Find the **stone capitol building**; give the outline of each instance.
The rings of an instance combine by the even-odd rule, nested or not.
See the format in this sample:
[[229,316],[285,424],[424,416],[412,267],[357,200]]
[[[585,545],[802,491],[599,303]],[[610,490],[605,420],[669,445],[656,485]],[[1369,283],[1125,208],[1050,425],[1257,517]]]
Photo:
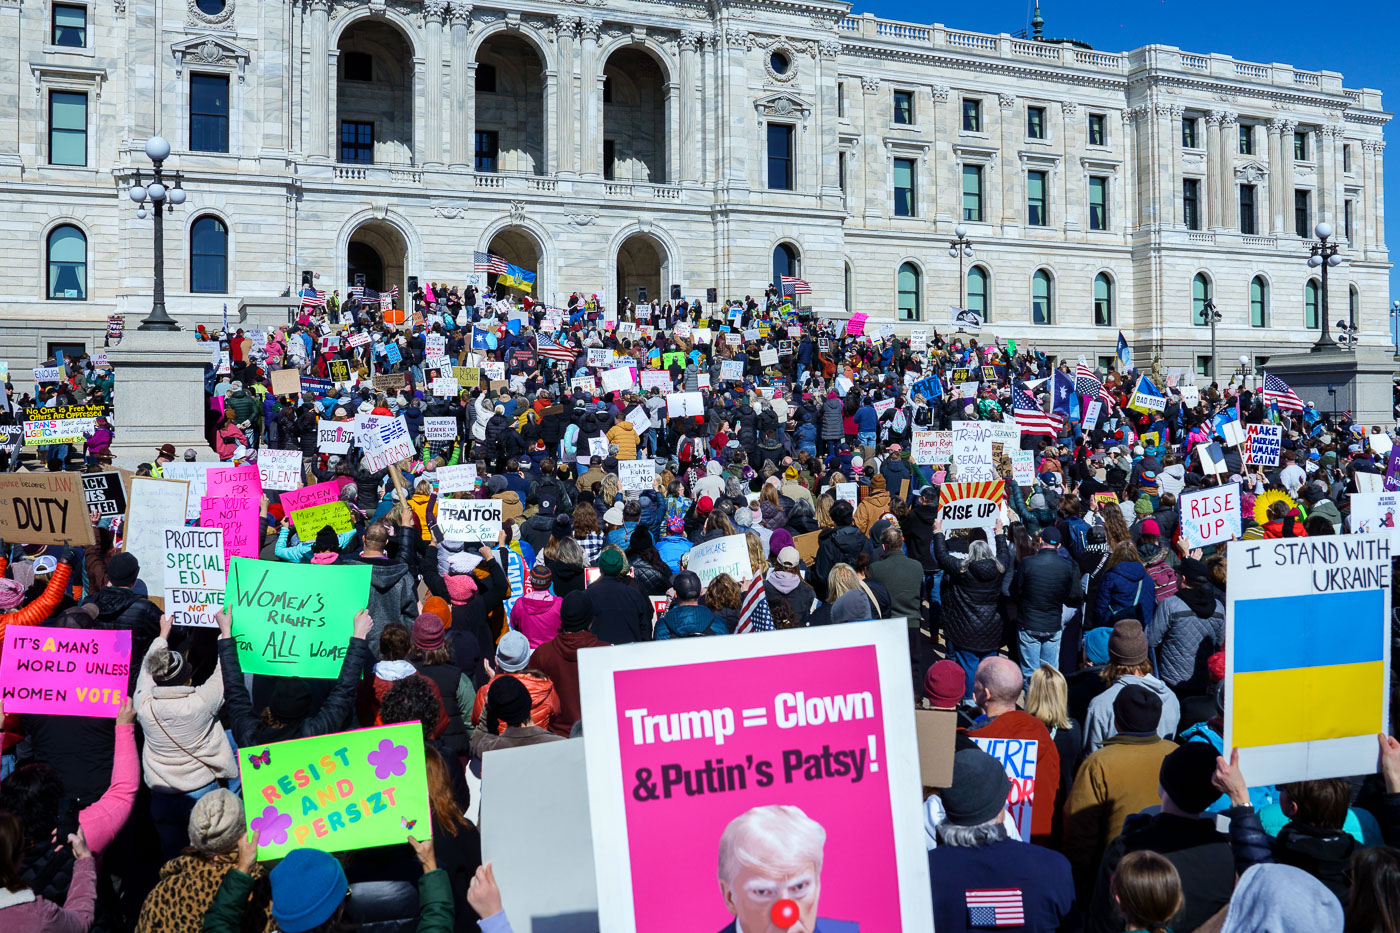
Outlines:
[[[878,19],[831,0],[411,0],[0,0],[0,170],[5,256],[0,285],[7,321],[0,354],[16,370],[61,350],[101,348],[108,314],[125,313],[131,328],[151,307],[153,234],[128,194],[139,170],[149,177],[146,137],[165,136],[188,198],[163,220],[167,305],[182,325],[217,324],[223,308],[262,308],[245,326],[279,321],[267,311],[310,270],[327,294],[359,280],[381,291],[415,281],[465,283],[479,251],[538,273],[535,299],[561,304],[572,291],[596,293],[611,307],[618,298],[757,294],[780,273],[808,279],[816,311],[948,328],[950,305],[982,311],[993,334],[1059,354],[1110,357],[1120,329],[1140,355],[1202,372],[1209,366],[1208,304],[1219,311],[1220,360],[1311,346],[1322,316],[1321,278],[1305,263],[1316,223],[1331,223],[1346,262],[1330,270],[1330,324],[1351,318],[1369,345],[1389,344],[1381,92],[1345,87],[1342,75],[1158,45],[1116,53],[1046,36],[1037,15],[1030,35],[988,34]],[[974,246],[970,256],[949,255],[959,226]]]

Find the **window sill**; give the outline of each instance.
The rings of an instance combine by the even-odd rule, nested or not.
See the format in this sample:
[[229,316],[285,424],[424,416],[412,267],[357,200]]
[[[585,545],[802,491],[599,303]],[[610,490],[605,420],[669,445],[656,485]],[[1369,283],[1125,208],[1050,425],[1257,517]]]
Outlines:
[[1042,137],[1027,137],[1023,140],[1026,145],[1049,147],[1053,146],[1054,140]]
[[965,129],[960,131],[960,136],[973,138],[983,140],[990,140],[990,134],[985,131],[974,131]]
[[1096,152],[1111,153],[1114,147],[1110,144],[1086,144],[1086,151]]
[[923,131],[920,124],[908,123],[890,122],[889,127],[890,131],[895,131],[913,133],[920,133]]
[[76,55],[88,58],[95,58],[95,50],[90,42],[89,44],[81,47],[66,46],[46,44],[41,48],[44,55]]
[[99,170],[97,168],[84,165],[73,165],[45,162],[39,164],[39,168],[43,170],[74,172],[87,175],[97,175]]

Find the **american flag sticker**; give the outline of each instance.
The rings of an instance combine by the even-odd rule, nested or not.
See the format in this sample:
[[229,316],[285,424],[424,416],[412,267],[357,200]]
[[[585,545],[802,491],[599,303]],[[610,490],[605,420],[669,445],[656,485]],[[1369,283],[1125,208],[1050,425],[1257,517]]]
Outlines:
[[975,928],[1000,928],[1024,926],[1025,920],[1022,891],[1018,889],[965,890],[965,896],[969,919],[969,926]]

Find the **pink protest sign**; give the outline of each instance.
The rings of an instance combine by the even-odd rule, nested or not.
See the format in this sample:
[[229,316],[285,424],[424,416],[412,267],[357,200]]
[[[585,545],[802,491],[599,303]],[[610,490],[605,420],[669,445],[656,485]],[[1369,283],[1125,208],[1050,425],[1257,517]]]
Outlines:
[[625,931],[664,929],[700,933],[732,928],[769,931],[775,906],[804,929],[894,930],[918,928],[931,913],[927,863],[921,837],[919,774],[903,620],[883,621],[751,635],[710,644],[659,642],[579,654],[584,717],[607,726],[591,732],[585,749],[596,864],[613,866],[599,877],[599,922],[602,929]]
[[297,510],[313,506],[332,503],[338,500],[340,487],[335,481],[328,481],[301,488],[280,492],[279,500],[286,516]]
[[258,501],[243,498],[215,497],[206,496],[201,499],[200,526],[207,528],[219,528],[223,530],[223,546],[226,570],[232,557],[258,558],[260,542],[260,507]]
[[256,464],[247,464],[237,467],[212,469],[207,472],[207,485],[205,493],[208,497],[251,498],[256,502],[262,496],[262,486],[259,472]]
[[862,335],[869,315],[862,313],[851,314],[851,316],[848,320],[847,326],[845,331],[847,335]]
[[46,628],[10,625],[4,633],[3,653],[0,657],[0,698],[6,713],[30,713],[115,718],[126,696],[131,659],[132,639],[130,630],[97,630]]

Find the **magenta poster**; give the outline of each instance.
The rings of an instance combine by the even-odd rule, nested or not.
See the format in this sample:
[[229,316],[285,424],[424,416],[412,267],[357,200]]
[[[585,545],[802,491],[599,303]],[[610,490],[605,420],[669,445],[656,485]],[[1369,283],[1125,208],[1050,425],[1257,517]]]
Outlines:
[[[920,836],[919,793],[909,674],[889,688],[882,674],[883,621],[818,630],[801,630],[606,649],[597,660],[621,661],[602,675],[608,716],[591,714],[589,681],[582,685],[586,721],[613,723],[605,742],[588,736],[589,787],[597,865],[627,864],[628,878],[600,872],[600,920],[603,928],[686,933],[844,933],[924,929],[929,923],[926,857]],[[901,859],[901,839],[915,859]],[[699,657],[701,646],[722,656]]]

